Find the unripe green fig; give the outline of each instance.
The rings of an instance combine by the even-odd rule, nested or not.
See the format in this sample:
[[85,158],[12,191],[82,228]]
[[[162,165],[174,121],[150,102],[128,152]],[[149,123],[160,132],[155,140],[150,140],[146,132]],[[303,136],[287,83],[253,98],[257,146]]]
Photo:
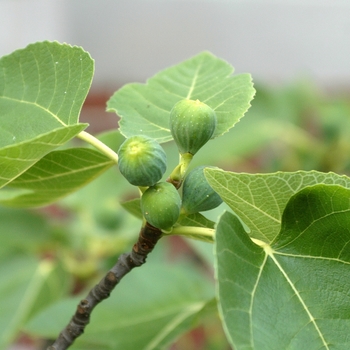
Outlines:
[[118,151],[118,166],[121,173],[132,185],[139,186],[151,186],[157,183],[162,177],[166,169],[166,153],[157,141],[151,138],[141,135],[136,135],[128,138],[122,143]]
[[213,109],[204,103],[197,100],[184,99],[175,104],[170,113],[170,127],[171,133],[176,143],[181,154],[187,153],[196,154],[201,147],[208,142],[211,137],[212,137],[216,127],[217,120],[216,115]]
[[204,174],[204,170],[207,166],[199,166],[188,173],[185,179],[183,184],[182,201],[182,210],[187,214],[191,214],[212,209],[217,207],[223,202],[221,198],[211,187],[207,181]]
[[171,183],[165,182],[160,182],[155,185],[148,188],[143,194],[141,198],[141,208],[144,218],[154,227],[167,231],[171,230],[172,226],[175,224],[179,217],[181,205],[181,198],[177,190]]

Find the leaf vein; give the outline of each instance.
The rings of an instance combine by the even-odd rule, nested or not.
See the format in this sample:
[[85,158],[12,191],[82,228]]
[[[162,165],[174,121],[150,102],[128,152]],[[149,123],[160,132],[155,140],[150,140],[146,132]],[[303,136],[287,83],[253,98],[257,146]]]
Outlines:
[[277,260],[274,255],[274,251],[270,249],[269,250],[265,250],[266,252],[276,265],[292,289],[301,304],[309,318],[310,322],[312,323],[322,342],[324,346],[327,350],[329,350],[328,344],[327,343],[316,321],[316,320],[311,313],[304,301],[299,292],[294,285],[294,284],[290,279],[288,275],[284,270]]

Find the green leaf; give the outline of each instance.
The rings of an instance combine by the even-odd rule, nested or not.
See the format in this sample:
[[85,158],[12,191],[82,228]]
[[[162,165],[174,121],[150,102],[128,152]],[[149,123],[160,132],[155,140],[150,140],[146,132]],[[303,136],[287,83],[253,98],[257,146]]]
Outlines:
[[[48,133],[33,139],[0,149],[0,188],[4,186],[32,166],[36,162],[52,150],[65,143],[75,136],[86,127],[86,124],[78,124],[80,125],[75,125],[56,129]],[[0,126],[2,122],[2,114],[0,114]],[[0,108],[1,106],[1,100],[0,102]]]
[[15,256],[10,259],[2,260],[0,267],[0,273],[4,283],[0,283],[0,347],[4,349],[17,337],[19,332],[23,326],[34,313],[56,300],[67,290],[66,286],[67,277],[57,273],[55,266],[51,261],[46,260],[38,261],[27,256]]
[[65,150],[51,152],[41,159],[24,173],[11,182],[5,189],[0,190],[0,203],[7,206],[24,207],[40,206],[49,204],[66,195],[78,189],[91,181],[114,164],[114,162],[99,152],[88,148],[74,148]]
[[180,217],[179,224],[185,226],[205,227],[208,228],[214,228],[215,223],[212,221],[208,219],[203,215],[200,213],[195,213],[190,215],[182,216]]
[[119,125],[121,133],[127,137],[134,135],[141,134],[154,138],[159,142],[166,142],[172,139],[169,127],[169,114],[175,103],[184,98],[197,99],[205,103],[215,110],[218,122],[214,137],[224,134],[237,123],[248,109],[255,92],[250,75],[244,74],[232,76],[234,70],[232,66],[208,52],[203,52],[190,59],[160,72],[148,80],[146,84],[134,83],[126,85],[115,93],[107,103],[108,111],[115,111],[121,118]]
[[208,182],[224,201],[244,222],[250,229],[249,236],[269,242],[275,238],[280,229],[282,213],[290,197],[305,187],[317,184],[337,184],[350,189],[350,179],[346,176],[341,176],[334,173],[323,173],[315,171],[308,172],[302,171],[287,173],[289,172],[279,172],[267,174],[251,174],[227,172],[220,170],[207,168],[205,172]]
[[143,215],[141,211],[140,202],[140,198],[136,198],[131,200],[125,201],[120,203],[123,208],[128,212],[137,218],[142,220],[143,219]]
[[317,185],[304,188],[290,199],[283,214],[281,230],[272,245],[250,239],[237,217],[229,213],[223,214],[217,228],[216,248],[216,273],[220,310],[228,338],[235,349],[267,349],[271,350],[290,349],[300,350],[339,349],[348,349],[350,345],[348,334],[350,323],[350,281],[348,277],[350,260],[350,190],[336,185]]
[[0,186],[3,186],[19,175],[50,151],[63,144],[83,130],[88,125],[77,123],[80,111],[91,84],[94,68],[94,64],[89,54],[80,48],[54,42],[40,42],[28,46],[0,59],[0,159],[2,165],[0,172]]
[[[156,264],[148,263],[143,267],[134,271],[118,286],[109,299],[105,300],[94,310],[91,320],[82,337],[78,338],[72,346],[72,350],[83,349],[115,349],[132,350],[136,349],[151,350],[162,349],[176,339],[179,335],[195,326],[199,314],[213,298],[212,287],[206,280],[199,277],[197,273],[188,268],[181,268],[174,266],[156,266]],[[72,301],[61,301],[41,314],[27,325],[26,330],[32,334],[55,338],[63,327],[67,324],[77,304],[77,300]],[[46,322],[53,317],[55,318],[55,322]]]
[[19,252],[29,254],[35,254],[42,253],[43,247],[47,246],[51,237],[49,224],[43,215],[30,211],[10,208],[0,207],[0,255],[1,259]]

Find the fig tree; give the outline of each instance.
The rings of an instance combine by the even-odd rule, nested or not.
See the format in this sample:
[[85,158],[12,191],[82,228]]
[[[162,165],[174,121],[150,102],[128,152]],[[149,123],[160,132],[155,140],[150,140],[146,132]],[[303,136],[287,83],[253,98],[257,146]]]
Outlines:
[[151,186],[157,183],[162,177],[166,169],[166,153],[157,141],[151,138],[141,135],[136,135],[128,138],[122,143],[118,151],[118,166],[121,173],[132,185],[139,186]]
[[170,127],[171,133],[176,143],[181,154],[188,153],[195,154],[203,145],[207,143],[212,136],[215,130],[217,121],[216,115],[213,109],[204,103],[197,100],[184,99],[175,104],[170,113]]
[[190,214],[198,212],[205,211],[212,209],[218,206],[222,203],[222,199],[211,187],[207,181],[204,174],[204,169],[207,166],[199,166],[188,173],[185,179],[183,184],[182,201],[182,209],[186,214]]
[[177,190],[171,183],[165,182],[160,182],[155,185],[148,188],[143,194],[141,198],[141,209],[144,217],[154,227],[167,231],[171,230],[172,226],[175,224],[179,217],[181,205],[181,198]]

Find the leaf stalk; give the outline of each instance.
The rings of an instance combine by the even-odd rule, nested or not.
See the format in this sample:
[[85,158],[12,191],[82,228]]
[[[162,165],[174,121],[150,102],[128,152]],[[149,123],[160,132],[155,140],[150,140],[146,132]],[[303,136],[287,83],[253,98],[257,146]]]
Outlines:
[[112,150],[112,149],[102,142],[92,135],[86,132],[87,131],[81,131],[77,136],[77,137],[86,142],[90,144],[94,147],[100,151],[117,164],[118,164],[118,157],[117,153]]
[[210,228],[193,226],[177,226],[179,227],[174,227],[172,231],[170,233],[166,233],[166,235],[173,235],[190,236],[191,238],[195,238],[196,236],[201,237],[206,237],[211,240],[214,241],[215,235],[215,230]]

